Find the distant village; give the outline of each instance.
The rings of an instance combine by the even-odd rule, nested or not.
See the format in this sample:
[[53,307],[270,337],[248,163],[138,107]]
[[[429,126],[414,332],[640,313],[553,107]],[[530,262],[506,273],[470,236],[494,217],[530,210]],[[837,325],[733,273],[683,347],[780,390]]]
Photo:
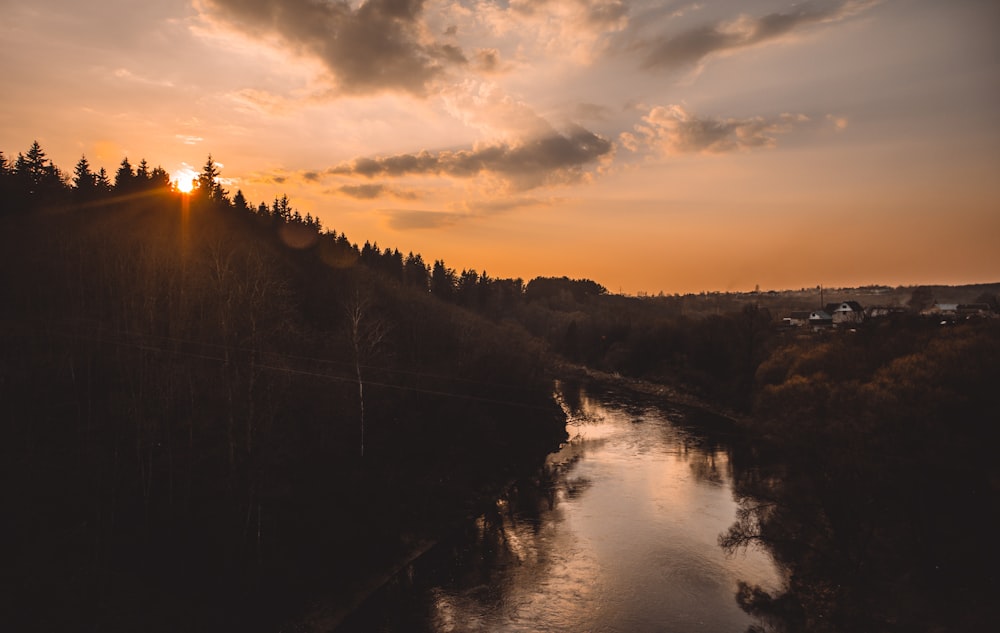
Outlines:
[[789,328],[800,327],[810,327],[814,329],[822,329],[855,325],[868,320],[879,319],[908,314],[918,314],[924,317],[937,319],[944,324],[970,319],[995,318],[999,316],[989,303],[936,303],[929,307],[921,310],[895,305],[873,305],[865,307],[855,300],[826,303],[823,309],[794,311],[782,319],[782,325]]
[[654,295],[639,293],[640,300],[657,304],[675,314],[694,317],[725,314],[738,311],[749,304],[768,310],[780,328],[803,331],[848,328],[866,321],[917,316],[947,324],[973,319],[1000,318],[1000,283],[963,285],[895,286],[875,285],[847,288],[827,288],[819,286],[794,290],[760,290],[737,292],[704,292],[696,294]]

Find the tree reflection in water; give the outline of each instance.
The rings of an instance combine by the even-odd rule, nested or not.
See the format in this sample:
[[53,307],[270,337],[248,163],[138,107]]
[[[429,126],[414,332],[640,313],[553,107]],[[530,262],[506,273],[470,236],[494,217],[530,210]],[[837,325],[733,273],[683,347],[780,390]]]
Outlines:
[[[545,463],[534,476],[522,479],[513,484],[492,504],[487,505],[479,517],[465,523],[370,599],[363,609],[343,622],[337,632],[380,630],[386,631],[440,632],[485,630],[487,623],[511,619],[533,593],[524,589],[551,580],[552,553],[561,521],[558,515],[560,499],[580,494],[587,485],[586,480],[567,478],[567,473],[580,458],[582,453],[570,451],[562,460]],[[567,587],[566,600],[580,600],[580,588]]]
[[759,554],[727,559],[715,540],[737,512],[731,493],[732,467],[727,440],[683,425],[696,423],[694,412],[665,411],[633,395],[562,385],[562,402],[570,417],[569,442],[532,475],[519,480],[421,558],[339,627],[338,633],[357,631],[557,631],[561,632],[623,630],[634,631],[741,630],[753,621],[736,605],[737,578],[748,577],[773,589],[779,581],[769,557]]

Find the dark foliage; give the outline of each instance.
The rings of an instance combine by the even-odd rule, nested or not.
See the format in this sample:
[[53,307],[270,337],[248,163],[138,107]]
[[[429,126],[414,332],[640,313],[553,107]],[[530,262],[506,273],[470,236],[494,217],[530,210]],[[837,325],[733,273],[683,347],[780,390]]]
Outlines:
[[995,370],[1000,359],[1000,323],[986,319],[943,328],[934,320],[915,319],[872,322],[854,332],[819,340],[800,340],[776,351],[758,370],[759,388],[751,429],[759,435],[752,453],[747,451],[737,468],[737,491],[743,498],[740,519],[721,540],[731,549],[756,543],[766,544],[789,573],[788,588],[779,597],[745,586],[738,597],[748,610],[770,618],[778,631],[920,631],[977,630],[992,619],[992,600],[997,588],[992,544],[1000,478],[993,452],[1000,436]]
[[505,481],[519,467],[536,462],[564,438],[564,419],[551,398],[551,380],[543,350],[519,329],[500,325],[431,297],[417,256],[403,260],[398,251],[360,250],[334,231],[321,232],[317,220],[301,217],[284,198],[254,208],[239,191],[232,199],[218,184],[218,169],[210,157],[192,195],[172,192],[162,170],[122,163],[112,187],[81,158],[70,188],[36,145],[16,166],[3,163],[0,288],[0,399],[3,403],[0,484],[4,509],[0,532],[5,547],[0,612],[11,630],[261,630],[271,628],[320,589],[348,596],[358,583],[464,512],[468,499]]

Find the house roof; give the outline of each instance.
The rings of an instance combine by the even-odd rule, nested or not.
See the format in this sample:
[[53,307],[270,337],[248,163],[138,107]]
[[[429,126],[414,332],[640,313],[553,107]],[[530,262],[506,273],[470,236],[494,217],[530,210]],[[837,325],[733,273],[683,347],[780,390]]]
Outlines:
[[862,307],[857,301],[842,301],[844,302],[829,303],[824,307],[824,311],[830,314],[837,312],[864,312]]

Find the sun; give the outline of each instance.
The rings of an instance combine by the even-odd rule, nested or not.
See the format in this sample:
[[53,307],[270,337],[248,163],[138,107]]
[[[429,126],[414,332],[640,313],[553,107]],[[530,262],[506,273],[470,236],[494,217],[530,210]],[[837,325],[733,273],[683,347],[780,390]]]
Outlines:
[[176,180],[175,181],[175,185],[178,191],[186,194],[191,192],[193,189],[193,179],[185,178],[181,178]]
[[187,194],[193,191],[195,180],[199,174],[185,164],[180,168],[172,173],[172,179],[175,187],[179,192]]

